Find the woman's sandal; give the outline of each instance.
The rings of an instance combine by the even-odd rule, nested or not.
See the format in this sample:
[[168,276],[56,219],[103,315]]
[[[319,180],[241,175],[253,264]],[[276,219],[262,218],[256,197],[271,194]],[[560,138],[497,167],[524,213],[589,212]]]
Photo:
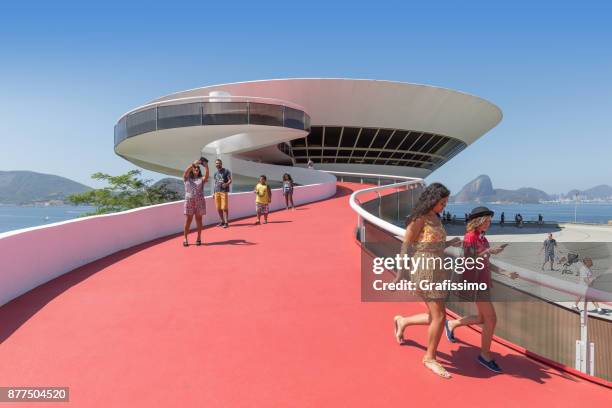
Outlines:
[[196,240],[195,244],[196,246],[200,246],[201,244],[201,240],[197,239],[199,240]]
[[188,241],[186,239],[184,242],[183,240],[183,245],[184,247],[188,247],[189,245]]
[[398,323],[402,316],[398,315],[394,317],[394,332],[396,340],[401,346],[404,342],[403,334],[403,330],[401,330]]
[[430,370],[435,374],[442,378],[446,379],[450,379],[452,377],[451,376],[448,372],[439,362],[435,360],[431,360],[423,359],[423,364]]

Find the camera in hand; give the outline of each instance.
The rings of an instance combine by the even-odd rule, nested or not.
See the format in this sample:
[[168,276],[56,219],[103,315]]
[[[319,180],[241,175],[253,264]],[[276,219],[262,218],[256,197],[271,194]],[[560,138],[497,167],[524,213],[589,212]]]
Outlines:
[[208,159],[206,159],[206,158],[202,156],[201,158],[200,156],[200,161],[203,165],[204,164],[208,163]]

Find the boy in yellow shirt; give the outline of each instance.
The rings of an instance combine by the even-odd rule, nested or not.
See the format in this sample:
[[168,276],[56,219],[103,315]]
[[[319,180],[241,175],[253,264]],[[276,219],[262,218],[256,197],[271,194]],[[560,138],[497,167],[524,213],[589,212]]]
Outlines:
[[256,195],[256,208],[257,220],[254,225],[260,224],[260,219],[262,213],[264,217],[264,224],[268,224],[267,223],[269,208],[269,204],[272,198],[272,192],[270,187],[267,183],[267,178],[265,175],[261,175],[259,179],[259,183],[255,187],[254,192]]

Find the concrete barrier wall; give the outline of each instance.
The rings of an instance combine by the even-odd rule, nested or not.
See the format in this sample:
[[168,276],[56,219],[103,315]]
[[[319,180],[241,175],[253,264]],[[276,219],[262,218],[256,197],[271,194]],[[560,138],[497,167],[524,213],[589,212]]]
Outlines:
[[[181,232],[184,224],[183,201],[180,201],[135,209],[118,213],[81,218],[37,227],[8,232],[0,234],[0,306],[26,292],[48,281],[79,267],[124,249],[159,238]],[[333,196],[336,191],[335,181],[325,183],[296,187],[294,191],[294,201],[296,205],[320,200]],[[235,219],[255,215],[255,195],[251,192],[230,194],[230,218]],[[206,225],[218,223],[219,219],[212,197],[206,197],[207,215],[204,220]],[[284,198],[280,189],[274,189],[272,202],[270,207],[271,211],[284,208]]]

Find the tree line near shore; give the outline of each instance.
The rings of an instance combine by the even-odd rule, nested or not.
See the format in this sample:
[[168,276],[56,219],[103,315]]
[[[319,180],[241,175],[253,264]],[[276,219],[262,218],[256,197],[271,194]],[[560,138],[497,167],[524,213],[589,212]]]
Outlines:
[[[103,173],[97,173],[91,177],[97,180],[107,181],[107,189],[95,189],[64,177],[27,171],[0,171],[0,204],[27,205],[42,203],[58,204],[75,203],[74,199],[68,198],[73,195],[84,195],[89,200],[106,198],[106,203],[101,207],[114,208],[122,208],[126,206],[113,204],[111,198],[117,195],[126,199],[129,206],[141,203],[157,203],[181,199],[184,193],[182,180],[170,177],[162,179],[155,183],[150,180],[142,180],[137,169],[125,174],[114,176]],[[513,203],[537,203],[558,200],[574,200],[577,194],[581,200],[598,200],[612,202],[612,188],[608,185],[601,185],[585,190],[570,190],[567,194],[557,195],[548,194],[541,190],[527,187],[513,190],[494,188],[491,179],[486,175],[480,175],[465,185],[450,201],[457,203],[484,203],[488,202]],[[126,197],[126,191],[130,191],[134,197]],[[116,191],[113,192],[111,181],[115,182]],[[87,202],[79,199],[80,204]]]
[[16,205],[57,204],[91,205],[97,209],[93,212],[84,215],[100,214],[125,210],[155,204],[182,199],[183,193],[170,188],[166,183],[158,182],[154,184],[152,180],[142,179],[140,170],[133,170],[121,175],[115,176],[103,173],[96,173],[92,175],[92,179],[104,182],[107,186],[97,189],[93,188],[63,177],[26,171],[0,171],[0,204]]

